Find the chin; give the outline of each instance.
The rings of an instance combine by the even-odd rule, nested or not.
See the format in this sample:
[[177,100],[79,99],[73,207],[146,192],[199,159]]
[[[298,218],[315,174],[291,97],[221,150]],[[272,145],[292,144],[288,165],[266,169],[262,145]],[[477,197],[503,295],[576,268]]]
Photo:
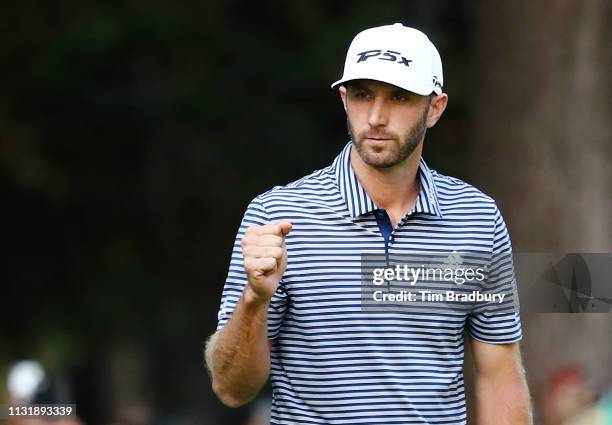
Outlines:
[[361,157],[364,163],[372,167],[377,168],[383,169],[393,167],[397,162],[393,155],[391,155],[388,153],[370,153],[370,152]]

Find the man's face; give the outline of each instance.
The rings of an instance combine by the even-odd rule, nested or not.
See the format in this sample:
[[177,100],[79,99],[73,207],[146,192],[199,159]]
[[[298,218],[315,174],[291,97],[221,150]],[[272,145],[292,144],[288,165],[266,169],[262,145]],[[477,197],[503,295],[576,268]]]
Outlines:
[[350,82],[347,87],[340,90],[347,114],[347,118],[349,134],[360,157],[367,164],[376,168],[389,168],[401,163],[413,153],[423,140],[427,128],[431,126],[428,122],[431,97],[421,96],[392,85],[372,80],[356,80]]

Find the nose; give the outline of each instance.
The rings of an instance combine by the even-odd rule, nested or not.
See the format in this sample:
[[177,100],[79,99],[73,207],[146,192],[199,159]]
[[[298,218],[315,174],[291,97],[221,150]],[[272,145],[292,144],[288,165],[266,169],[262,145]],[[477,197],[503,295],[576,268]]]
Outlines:
[[376,97],[372,103],[371,106],[368,117],[368,124],[372,127],[378,127],[387,125],[388,119],[387,113],[384,100],[382,97]]

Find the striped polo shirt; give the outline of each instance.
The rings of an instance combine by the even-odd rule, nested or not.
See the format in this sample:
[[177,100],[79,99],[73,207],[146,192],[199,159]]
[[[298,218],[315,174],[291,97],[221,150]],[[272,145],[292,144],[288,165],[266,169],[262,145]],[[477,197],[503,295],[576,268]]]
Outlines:
[[[274,340],[271,353],[272,424],[466,424],[466,412],[463,373],[464,351],[464,329],[476,340],[494,344],[515,342],[521,339],[521,324],[517,310],[509,313],[439,311],[420,314],[414,311],[365,311],[361,304],[361,262],[363,254],[400,254],[412,252],[489,252],[493,254],[511,253],[510,239],[504,222],[493,200],[464,181],[437,173],[421,160],[418,172],[420,190],[413,208],[394,228],[389,228],[386,212],[379,208],[360,184],[350,163],[350,141],[331,165],[285,186],[278,186],[257,197],[249,204],[237,234],[218,316],[218,331],[228,322],[247,282],[240,243],[247,227],[289,220],[294,228],[286,238],[288,265],[268,309],[268,337]],[[499,271],[499,280],[514,281],[514,271],[511,263]]]

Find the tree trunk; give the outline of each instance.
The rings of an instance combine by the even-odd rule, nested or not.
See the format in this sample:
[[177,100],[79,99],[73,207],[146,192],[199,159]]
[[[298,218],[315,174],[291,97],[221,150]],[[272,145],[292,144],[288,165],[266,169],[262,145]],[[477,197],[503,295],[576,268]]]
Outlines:
[[[471,164],[475,184],[496,199],[510,229],[515,251],[574,252],[610,252],[612,248],[612,105],[609,80],[612,73],[612,3],[605,0],[567,0],[535,2],[521,0],[504,2],[480,1],[476,7],[475,47],[477,64],[472,91],[475,102]],[[612,314],[527,314],[523,315],[524,332],[523,349],[530,386],[536,401],[541,396],[552,373],[563,365],[574,364],[581,368],[594,386],[612,382],[612,370],[609,363],[612,356]]]

